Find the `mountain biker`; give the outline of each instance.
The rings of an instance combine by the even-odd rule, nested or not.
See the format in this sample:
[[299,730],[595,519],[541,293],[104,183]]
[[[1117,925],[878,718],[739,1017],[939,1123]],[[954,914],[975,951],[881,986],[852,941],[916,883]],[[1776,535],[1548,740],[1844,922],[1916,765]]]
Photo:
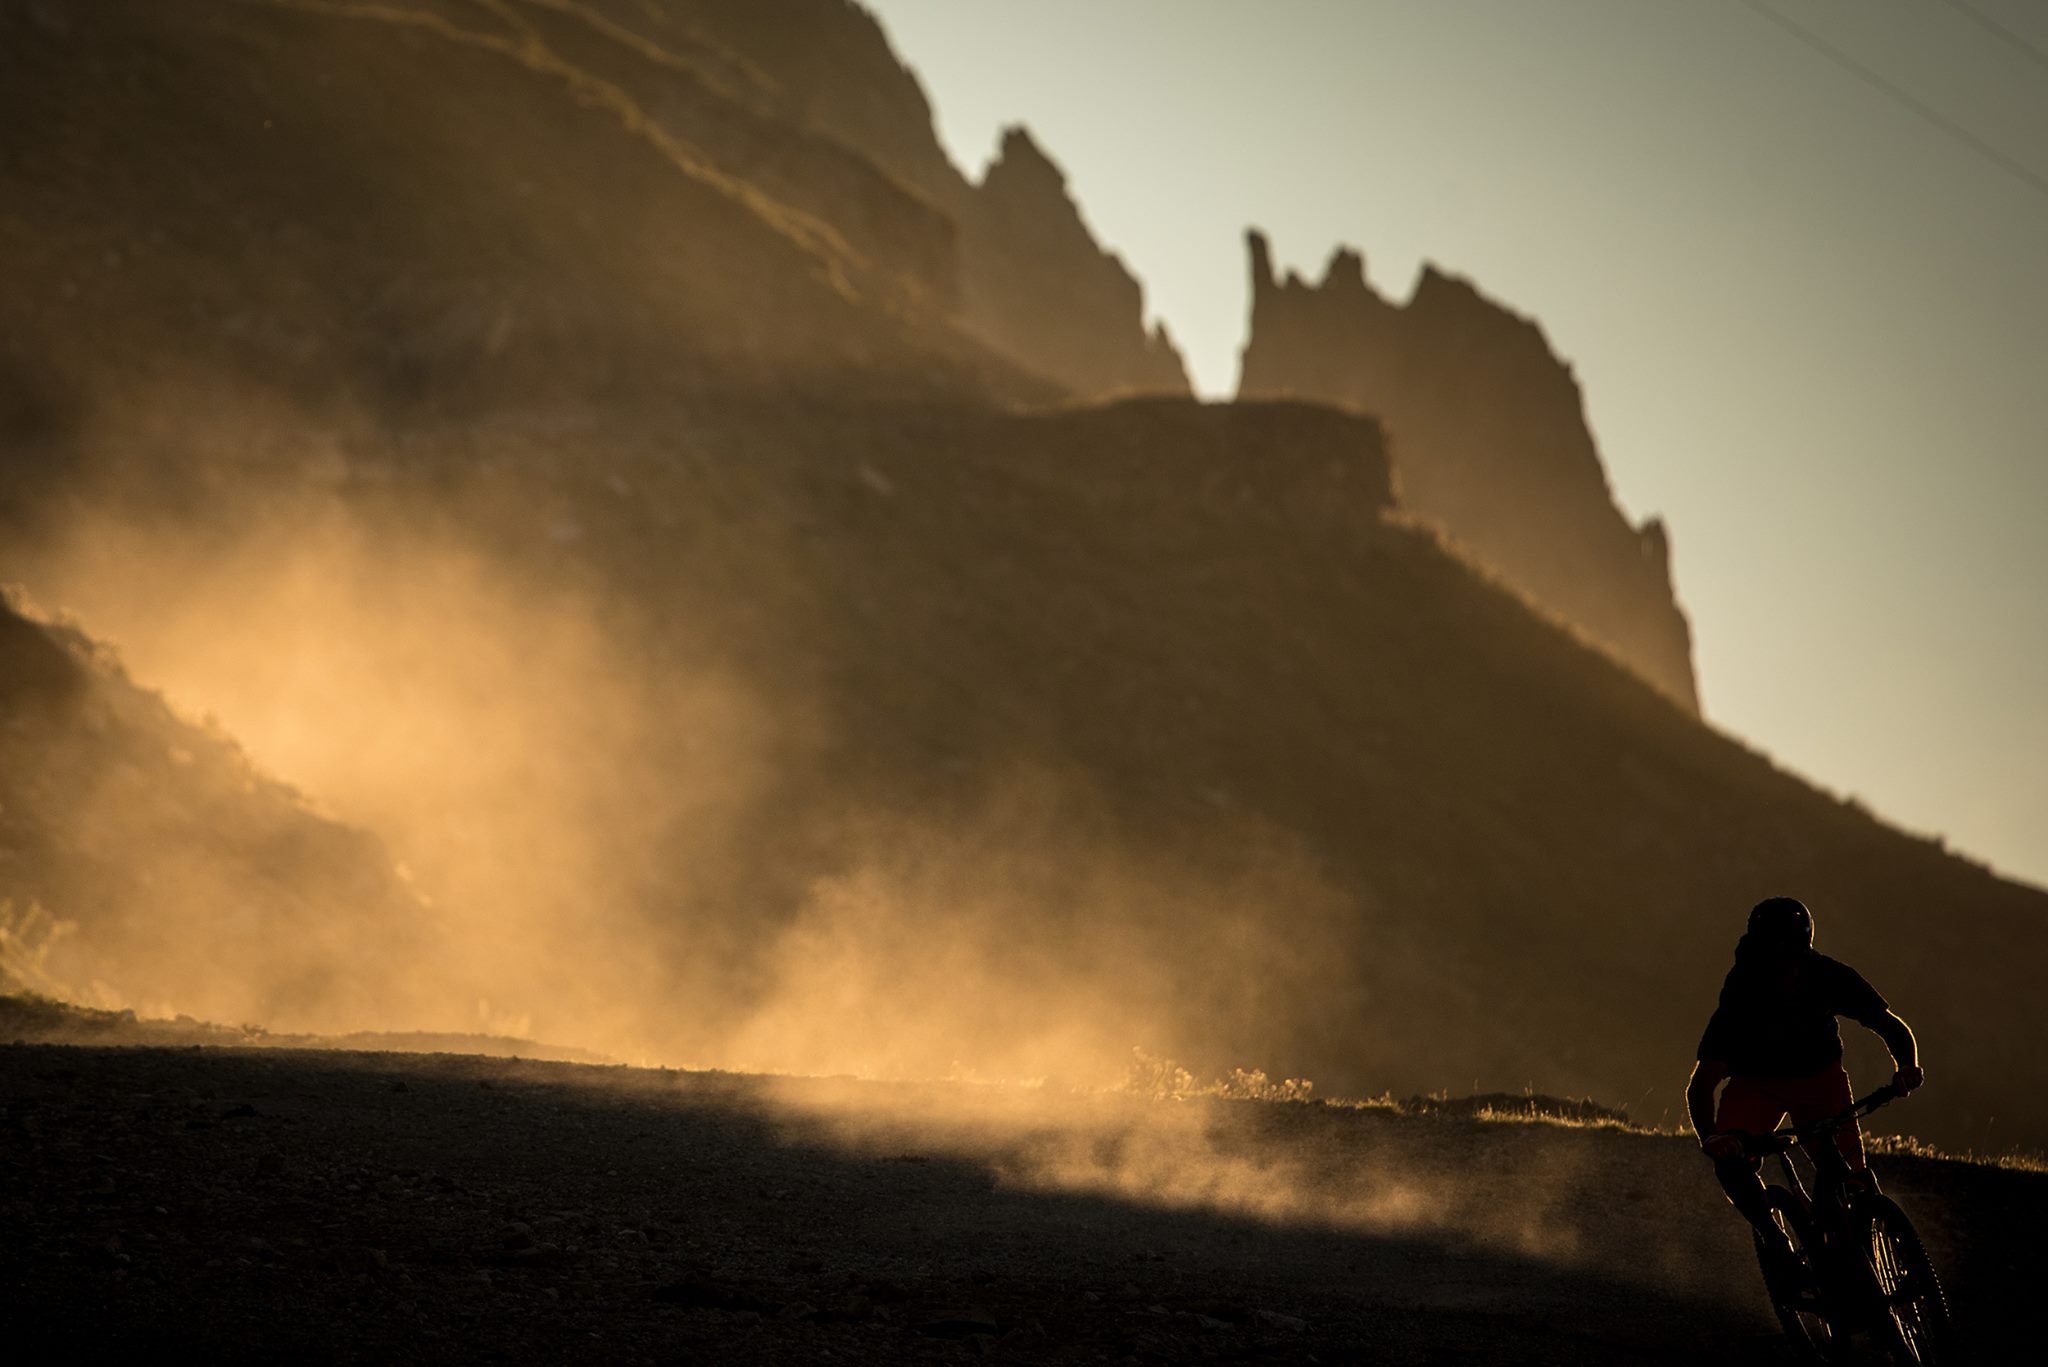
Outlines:
[[[1743,1136],[1768,1134],[1788,1112],[1796,1125],[1827,1118],[1847,1110],[1854,1102],[1835,1017],[1844,1015],[1875,1032],[1890,1050],[1895,1068],[1893,1083],[1903,1097],[1924,1083],[1912,1030],[1857,971],[1813,949],[1814,919],[1806,906],[1792,897],[1771,897],[1752,909],[1715,1009],[1701,1039],[1686,1096],[1691,1123],[1732,1205],[1775,1244],[1783,1242],[1771,1221],[1758,1159],[1744,1154]],[[1871,1187],[1860,1129],[1853,1121],[1836,1131],[1835,1140],[1856,1184]],[[1715,1106],[1715,1090],[1725,1078],[1727,1085]]]

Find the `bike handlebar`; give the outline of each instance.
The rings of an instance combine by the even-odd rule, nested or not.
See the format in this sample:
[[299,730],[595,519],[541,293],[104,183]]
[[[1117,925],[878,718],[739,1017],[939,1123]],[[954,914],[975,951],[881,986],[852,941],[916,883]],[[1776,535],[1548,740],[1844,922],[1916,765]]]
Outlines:
[[1857,1100],[1839,1114],[1820,1120],[1776,1130],[1762,1136],[1746,1136],[1743,1142],[1744,1151],[1751,1156],[1761,1156],[1784,1151],[1806,1140],[1820,1138],[1871,1113],[1904,1095],[1895,1084],[1886,1084]]

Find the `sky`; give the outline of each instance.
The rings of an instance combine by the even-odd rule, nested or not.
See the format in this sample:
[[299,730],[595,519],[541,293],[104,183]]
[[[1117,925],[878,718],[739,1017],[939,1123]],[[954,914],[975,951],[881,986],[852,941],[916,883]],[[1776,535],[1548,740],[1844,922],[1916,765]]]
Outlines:
[[1377,289],[1404,300],[1427,259],[1536,320],[1576,372],[1617,499],[1630,517],[1665,516],[1708,718],[1824,788],[2023,880],[2048,887],[2048,230],[2048,5],[2026,0],[1158,0],[868,0],[933,99],[941,141],[977,177],[1006,125],[1023,122],[1061,165],[1092,229],[1140,277],[1206,396],[1232,393],[1250,303],[1243,230],[1264,227],[1280,265],[1317,279],[1333,245],[1357,245]]

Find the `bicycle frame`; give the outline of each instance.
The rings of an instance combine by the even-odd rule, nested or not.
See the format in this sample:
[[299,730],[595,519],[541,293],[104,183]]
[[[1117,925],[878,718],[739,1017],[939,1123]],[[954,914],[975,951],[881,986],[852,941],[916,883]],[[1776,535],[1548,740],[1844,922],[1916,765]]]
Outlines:
[[[1837,1115],[1745,1139],[1744,1150],[1754,1156],[1777,1155],[1793,1192],[1809,1202],[1848,1175],[1849,1168],[1832,1139],[1836,1131],[1857,1121],[1899,1097],[1897,1087],[1888,1084],[1861,1098]],[[1794,1147],[1805,1149],[1816,1170],[1816,1190],[1809,1196],[1789,1156]]]
[[[1776,1155],[1786,1186],[1810,1215],[1819,1210],[1824,1197],[1831,1214],[1839,1217],[1842,1213],[1840,1197],[1847,1190],[1851,1169],[1832,1139],[1834,1129],[1866,1112],[1849,1112],[1816,1124],[1827,1126],[1825,1134],[1810,1137],[1815,1141],[1810,1148],[1804,1143],[1790,1143],[1776,1149]],[[1813,1167],[1813,1184],[1809,1189],[1792,1157],[1795,1150],[1803,1150]],[[1878,1190],[1874,1173],[1865,1173],[1870,1191]],[[1791,1131],[1778,1131],[1779,1135],[1791,1135]]]
[[[1789,1336],[1821,1360],[1832,1361],[1843,1336],[1868,1330],[1896,1361],[1923,1365],[1954,1362],[1949,1313],[1941,1286],[1909,1219],[1869,1178],[1851,1184],[1849,1166],[1834,1141],[1837,1131],[1902,1095],[1894,1086],[1886,1086],[1855,1102],[1839,1115],[1744,1140],[1744,1152],[1753,1157],[1778,1156],[1787,1183],[1769,1203],[1783,1212],[1775,1217],[1806,1254],[1806,1277],[1789,1282],[1774,1277],[1764,1230],[1758,1228],[1759,1254],[1774,1307]],[[1811,1194],[1791,1156],[1794,1148],[1805,1148],[1815,1169]]]
[[[1840,1114],[1802,1125],[1779,1129],[1745,1141],[1745,1150],[1758,1157],[1777,1156],[1789,1191],[1802,1207],[1821,1243],[1814,1251],[1815,1270],[1841,1311],[1858,1308],[1842,1303],[1844,1291],[1852,1284],[1851,1269],[1836,1261],[1849,1255],[1857,1240],[1852,1224],[1848,1164],[1833,1140],[1837,1131],[1898,1098],[1899,1092],[1889,1084],[1858,1100]],[[1814,1182],[1810,1191],[1792,1158],[1793,1149],[1803,1149],[1814,1168]],[[1874,1175],[1868,1177],[1870,1194],[1878,1191]]]

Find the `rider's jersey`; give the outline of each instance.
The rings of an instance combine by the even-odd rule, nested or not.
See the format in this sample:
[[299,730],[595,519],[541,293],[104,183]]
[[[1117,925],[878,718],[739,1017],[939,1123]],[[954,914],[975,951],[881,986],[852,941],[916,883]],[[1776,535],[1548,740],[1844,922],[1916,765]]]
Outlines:
[[1874,1028],[1889,1010],[1886,1001],[1855,969],[1810,949],[1787,957],[1747,952],[1739,946],[1736,963],[1727,976],[1716,1008],[1700,1041],[1697,1058],[1725,1063],[1733,1074],[1795,1079],[1818,1073],[1841,1061],[1843,1049],[1836,1016],[1844,1016]]

